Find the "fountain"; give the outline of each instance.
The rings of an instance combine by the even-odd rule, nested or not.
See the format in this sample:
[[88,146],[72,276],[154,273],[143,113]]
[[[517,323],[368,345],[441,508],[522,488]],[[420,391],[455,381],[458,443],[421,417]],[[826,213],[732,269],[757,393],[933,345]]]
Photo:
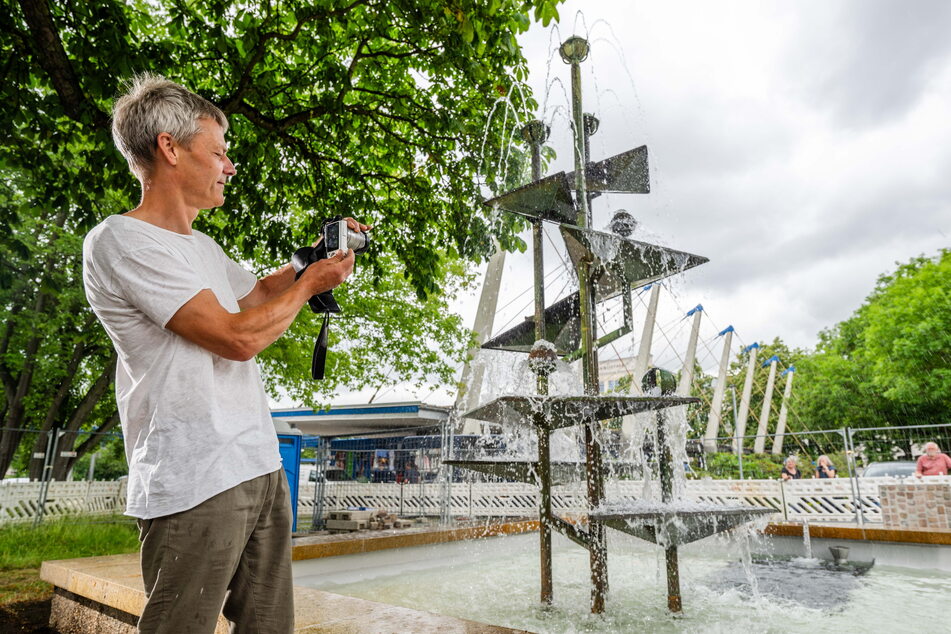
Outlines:
[[[574,172],[541,177],[540,150],[550,131],[542,121],[529,122],[521,132],[531,149],[533,182],[487,201],[487,205],[529,218],[533,226],[535,316],[483,344],[483,348],[529,353],[529,368],[536,375],[537,395],[500,397],[462,415],[487,422],[527,425],[537,433],[537,460],[451,460],[446,465],[537,484],[539,491],[541,603],[550,605],[553,599],[552,574],[552,529],[589,551],[592,613],[604,613],[607,578],[606,528],[612,528],[665,548],[669,611],[682,611],[677,547],[754,520],[772,510],[692,504],[674,498],[671,440],[663,409],[695,403],[698,399],[674,395],[675,382],[672,374],[653,368],[643,379],[641,395],[599,395],[598,349],[632,331],[632,290],[704,263],[708,258],[629,239],[636,221],[621,209],[610,223],[613,234],[592,229],[591,201],[603,193],[650,193],[647,147],[642,146],[597,162],[591,162],[589,140],[600,124],[593,115],[583,113],[580,65],[590,52],[587,40],[572,36],[560,46],[561,57],[571,68]],[[604,466],[599,435],[601,421],[627,415],[651,413],[661,501],[614,507],[605,504]],[[572,480],[570,465],[551,462],[550,435],[555,429],[581,427],[585,446],[586,515],[571,521],[552,512],[551,486]],[[579,291],[545,308],[542,222],[557,224],[578,278]],[[584,395],[550,396],[548,382],[559,358],[582,363]],[[623,303],[623,326],[598,337],[596,315],[598,305],[619,295]]]

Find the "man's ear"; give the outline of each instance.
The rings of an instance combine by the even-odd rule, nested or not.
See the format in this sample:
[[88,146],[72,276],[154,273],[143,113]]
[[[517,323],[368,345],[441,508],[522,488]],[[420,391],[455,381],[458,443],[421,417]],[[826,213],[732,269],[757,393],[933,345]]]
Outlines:
[[157,137],[157,159],[164,160],[170,165],[177,165],[178,157],[178,146],[170,134],[166,132],[162,132]]

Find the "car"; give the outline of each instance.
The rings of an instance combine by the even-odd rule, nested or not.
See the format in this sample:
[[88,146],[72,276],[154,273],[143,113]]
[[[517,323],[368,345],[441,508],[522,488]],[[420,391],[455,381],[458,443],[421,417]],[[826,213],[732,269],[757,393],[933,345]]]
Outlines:
[[916,462],[910,461],[890,461],[886,462],[874,462],[869,464],[862,473],[862,477],[903,477],[914,476],[916,469]]

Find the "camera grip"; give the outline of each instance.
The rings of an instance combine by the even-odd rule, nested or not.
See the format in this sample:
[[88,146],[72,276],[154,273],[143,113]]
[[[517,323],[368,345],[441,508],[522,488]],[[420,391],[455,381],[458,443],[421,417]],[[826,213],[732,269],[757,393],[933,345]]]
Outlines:
[[[295,280],[299,278],[310,265],[326,258],[326,247],[322,242],[314,247],[304,247],[296,251],[291,258],[291,263],[296,272]],[[330,312],[337,313],[342,312],[333,295],[331,290],[313,295],[307,302],[314,313],[325,313]]]

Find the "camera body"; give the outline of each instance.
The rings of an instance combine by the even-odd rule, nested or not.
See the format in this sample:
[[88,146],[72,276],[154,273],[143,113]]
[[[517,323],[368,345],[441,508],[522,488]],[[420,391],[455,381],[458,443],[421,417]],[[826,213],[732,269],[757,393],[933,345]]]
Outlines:
[[326,258],[333,257],[339,251],[346,253],[350,249],[356,254],[363,254],[369,247],[370,241],[367,233],[363,231],[354,231],[350,230],[345,219],[335,219],[325,224],[323,230]]
[[[369,237],[365,231],[355,232],[349,229],[347,222],[338,216],[325,223],[322,232],[323,239],[315,246],[298,249],[291,258],[291,262],[296,272],[296,278],[300,277],[306,268],[315,262],[332,257],[339,251],[346,251],[351,250],[356,254],[363,254],[369,247]],[[316,294],[309,299],[308,303],[312,311],[316,313],[324,313],[328,312],[339,313],[340,308],[330,290],[323,293]]]

